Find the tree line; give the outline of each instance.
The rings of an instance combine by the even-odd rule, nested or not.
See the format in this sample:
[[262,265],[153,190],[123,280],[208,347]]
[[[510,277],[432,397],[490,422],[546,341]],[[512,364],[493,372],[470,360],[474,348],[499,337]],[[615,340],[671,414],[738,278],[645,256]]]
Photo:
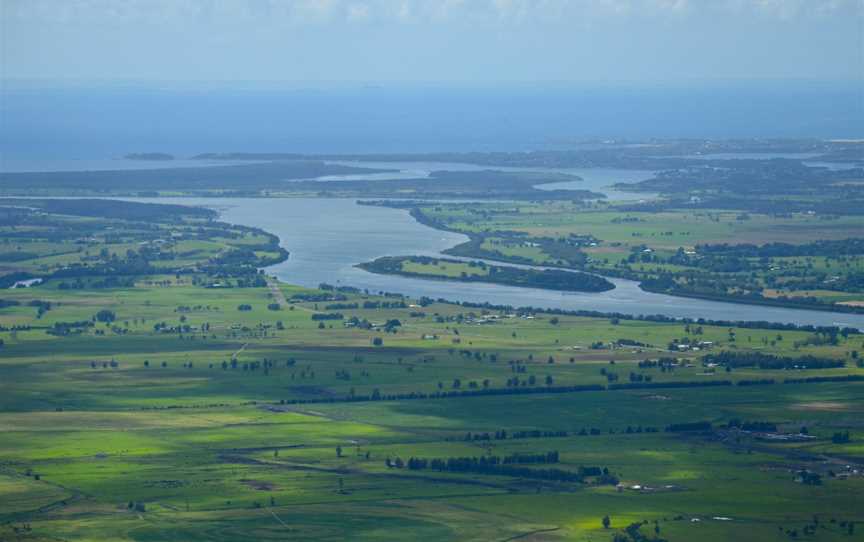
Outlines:
[[558,464],[559,456],[557,451],[538,454],[514,454],[507,456],[454,457],[429,459],[416,457],[410,457],[406,462],[398,457],[392,460],[389,458],[385,459],[385,465],[389,468],[407,468],[411,470],[434,470],[440,472],[469,473],[506,476],[564,482],[587,483],[589,478],[593,478],[597,485],[618,485],[618,479],[606,467],[580,466],[576,472],[557,468],[531,468],[518,465],[533,464]]

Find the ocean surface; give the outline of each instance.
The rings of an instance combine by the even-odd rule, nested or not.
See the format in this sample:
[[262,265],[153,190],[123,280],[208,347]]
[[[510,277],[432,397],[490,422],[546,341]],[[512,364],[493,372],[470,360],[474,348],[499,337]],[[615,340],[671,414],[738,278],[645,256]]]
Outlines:
[[788,82],[699,83],[684,87],[568,84],[544,88],[514,84],[483,88],[427,86],[337,86],[304,89],[154,88],[119,86],[44,88],[4,85],[0,91],[0,163],[13,160],[112,159],[133,152],[163,151],[185,157],[202,152],[259,151],[319,153],[358,153],[560,149],[575,148],[579,139],[803,137],[807,138],[854,138],[864,136],[864,111],[859,88],[851,84]]

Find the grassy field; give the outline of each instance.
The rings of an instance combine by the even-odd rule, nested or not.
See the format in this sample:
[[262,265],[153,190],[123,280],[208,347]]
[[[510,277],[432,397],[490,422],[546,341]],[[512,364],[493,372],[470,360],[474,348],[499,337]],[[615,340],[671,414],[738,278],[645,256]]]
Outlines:
[[[678,295],[690,295],[741,302],[797,305],[820,309],[847,310],[864,304],[861,279],[864,274],[864,249],[840,248],[845,239],[857,242],[864,234],[859,217],[802,212],[770,215],[727,210],[681,209],[656,212],[629,210],[629,204],[558,202],[525,203],[443,204],[422,206],[413,212],[422,222],[473,236],[470,242],[450,250],[451,254],[530,264],[573,268],[642,281],[647,289]],[[743,255],[730,248],[712,251],[709,247],[745,245],[762,246],[783,244],[783,248],[760,254],[756,247]],[[785,248],[806,245],[806,249]]]
[[406,261],[402,263],[402,271],[409,274],[422,275],[434,275],[451,278],[456,278],[467,275],[485,277],[489,274],[488,267],[484,266],[471,265],[467,262],[463,262],[438,260],[428,262],[412,261]]
[[[609,540],[632,523],[646,521],[641,533],[670,540],[787,540],[792,529],[807,540],[850,540],[847,523],[864,521],[857,503],[864,492],[864,478],[851,473],[864,461],[860,440],[864,383],[782,384],[784,378],[863,374],[851,352],[863,349],[861,335],[839,336],[834,344],[813,341],[814,333],[546,315],[519,315],[440,304],[418,307],[416,302],[278,286],[288,302],[273,311],[274,293],[267,287],[213,289],[171,276],[139,277],[134,287],[94,291],[60,290],[52,280],[37,288],[4,291],[21,305],[0,309],[0,354],[0,539],[42,540],[455,539]],[[386,466],[388,459],[501,456],[559,451],[558,469],[575,472],[581,466],[607,467],[620,481],[620,487],[489,474],[417,470]],[[783,356],[813,355],[847,361],[845,368],[789,372],[751,368],[721,372],[700,364],[701,351],[669,352],[669,343],[687,338],[712,343],[710,350],[768,351]],[[607,385],[612,374],[650,376],[653,382],[776,379],[775,385],[542,393],[544,386]],[[352,396],[509,388],[513,377],[541,393],[348,402],[332,401]],[[779,434],[796,434],[806,425],[810,439],[775,441],[721,427],[734,418],[775,422]],[[47,334],[56,323],[91,319],[98,310],[113,310],[117,319],[66,337]],[[565,432],[566,436],[476,440],[465,433]],[[714,424],[711,432],[669,433],[668,424],[704,421]],[[681,360],[669,372],[637,366],[639,361],[667,356]],[[794,481],[803,468],[823,475],[819,486]],[[40,316],[29,300],[51,301],[52,308]],[[338,304],[342,320],[313,320],[312,315],[334,313]],[[850,443],[832,443],[834,433],[850,430]],[[802,535],[816,516],[819,525],[814,536]],[[400,321],[387,333],[385,322]]]

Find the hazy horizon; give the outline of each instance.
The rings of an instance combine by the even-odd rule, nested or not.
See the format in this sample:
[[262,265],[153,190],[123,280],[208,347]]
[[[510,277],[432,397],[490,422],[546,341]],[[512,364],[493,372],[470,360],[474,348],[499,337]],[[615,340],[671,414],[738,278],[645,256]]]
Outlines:
[[864,113],[861,24],[864,4],[861,0],[720,0],[711,2],[695,0],[301,0],[289,1],[131,0],[121,3],[104,0],[0,0],[0,121],[0,153],[6,155],[108,156],[145,150],[190,153],[212,151],[357,152],[423,152],[447,150],[532,150],[584,138],[863,137]]
[[456,81],[465,83],[526,81],[543,82],[661,81],[674,83],[696,80],[765,79],[862,80],[862,2],[858,0],[721,0],[713,1],[691,0],[307,0],[254,2],[175,0],[112,2],[108,0],[2,0],[2,79],[185,81],[319,81],[378,82]]

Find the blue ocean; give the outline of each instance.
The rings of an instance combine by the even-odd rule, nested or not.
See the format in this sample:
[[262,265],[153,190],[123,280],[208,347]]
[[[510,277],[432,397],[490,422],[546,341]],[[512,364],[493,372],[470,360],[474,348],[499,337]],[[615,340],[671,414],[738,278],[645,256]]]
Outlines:
[[737,83],[682,86],[582,85],[508,85],[477,87],[430,85],[338,85],[285,89],[251,86],[245,89],[209,85],[159,88],[133,85],[74,86],[6,85],[0,94],[0,152],[7,171],[19,160],[108,159],[131,152],[164,151],[183,157],[202,152],[231,151],[273,151],[315,153],[364,153],[557,149],[575,148],[577,142],[589,139],[704,138],[859,138],[864,136],[864,98],[859,84],[801,82]]

